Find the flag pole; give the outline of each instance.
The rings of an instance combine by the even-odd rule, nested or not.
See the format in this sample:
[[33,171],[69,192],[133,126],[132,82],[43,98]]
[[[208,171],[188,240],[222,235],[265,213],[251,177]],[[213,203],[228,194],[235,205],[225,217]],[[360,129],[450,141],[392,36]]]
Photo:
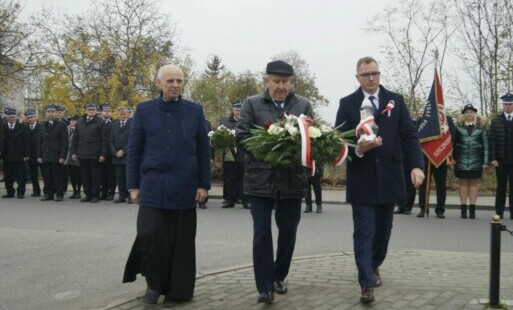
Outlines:
[[426,177],[426,186],[425,191],[424,208],[424,212],[426,219],[429,215],[429,210],[430,190],[431,170],[431,163],[428,158]]

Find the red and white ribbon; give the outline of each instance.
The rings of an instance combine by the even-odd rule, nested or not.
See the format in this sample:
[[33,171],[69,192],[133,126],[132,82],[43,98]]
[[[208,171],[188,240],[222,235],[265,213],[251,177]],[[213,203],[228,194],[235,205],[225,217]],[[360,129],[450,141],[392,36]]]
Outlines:
[[362,133],[366,135],[370,135],[373,134],[372,125],[373,124],[375,123],[374,117],[371,115],[364,119],[360,121],[360,122],[356,128],[356,134],[358,138]]
[[312,121],[312,119],[302,113],[298,118],[294,115],[289,115],[285,114],[286,119],[296,119],[300,131],[301,143],[301,164],[306,167],[310,168],[310,174],[312,177],[315,173],[315,162],[312,158],[311,153],[311,145],[309,131],[309,126]]
[[342,149],[339,155],[335,161],[333,163],[334,166],[340,166],[346,159],[348,155],[349,150],[347,144],[343,144]]
[[390,100],[388,104],[387,104],[385,108],[382,112],[381,114],[385,114],[383,113],[387,112],[387,117],[390,117],[391,116],[391,112],[392,110],[395,106],[395,102],[394,100]]

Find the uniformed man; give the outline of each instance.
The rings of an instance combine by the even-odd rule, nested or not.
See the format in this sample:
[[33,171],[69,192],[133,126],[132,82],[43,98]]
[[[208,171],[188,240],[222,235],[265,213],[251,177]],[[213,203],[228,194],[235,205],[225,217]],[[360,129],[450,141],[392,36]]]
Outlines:
[[126,105],[118,108],[118,120],[114,121],[110,129],[110,137],[109,141],[110,151],[112,155],[112,165],[115,167],[119,196],[113,203],[122,203],[127,201],[131,203],[126,183],[126,156],[129,134],[132,121],[128,119],[128,113]]
[[106,133],[104,127],[104,121],[95,114],[97,110],[96,105],[89,102],[86,106],[86,116],[78,120],[75,131],[72,144],[72,160],[80,160],[80,171],[83,187],[86,196],[80,202],[87,202],[96,203],[99,201],[101,177],[100,168],[100,163],[105,161],[107,142]]
[[[249,209],[249,205],[246,200],[243,191],[244,161],[244,154],[242,149],[234,147],[224,150],[223,155],[223,192],[225,200],[223,203],[222,208],[233,208],[236,202],[241,203],[245,209]],[[230,116],[222,119],[220,123],[229,129],[235,130],[236,125],[240,118],[241,102],[237,101],[232,104],[232,110]]]
[[[110,147],[107,147],[106,154],[104,162],[100,164],[101,174],[101,182],[100,199],[105,200],[113,200],[115,194],[116,184],[116,171],[114,166],[112,163],[113,154],[111,152]],[[105,136],[109,139],[112,126],[112,108],[109,103],[105,103],[101,105],[102,117],[105,123]]]
[[133,117],[133,110],[131,106],[127,106],[128,115],[128,119],[132,119]]
[[71,152],[73,138],[75,134],[76,124],[79,119],[80,118],[78,114],[74,114],[74,115],[70,117],[70,123],[67,129],[69,144],[68,152],[65,163],[66,172],[72,187],[73,193],[69,198],[72,199],[81,199],[81,193],[80,195],[81,187],[80,168],[80,164],[78,160],[73,160]]
[[35,110],[27,110],[25,113],[25,117],[27,120],[29,133],[30,143],[30,160],[28,161],[28,165],[33,191],[30,197],[40,197],[41,193],[39,181],[39,173],[40,165],[37,160],[38,156],[38,149],[41,136],[41,125],[37,121],[36,114]]
[[66,109],[64,106],[60,105],[55,105],[56,109],[55,114],[55,119],[63,122],[67,125],[65,126],[69,125],[69,121],[67,117],[66,116]]
[[64,165],[68,150],[68,142],[67,125],[62,121],[57,119],[56,113],[57,107],[50,103],[46,108],[47,121],[43,123],[41,135],[40,144],[38,155],[38,162],[41,163],[43,173],[44,185],[43,191],[45,196],[40,201],[48,201],[53,200],[60,203],[63,199],[65,188],[66,174]]
[[3,162],[4,180],[7,194],[2,196],[4,198],[11,198],[15,196],[14,182],[17,182],[16,194],[18,198],[24,198],[25,191],[26,175],[25,162],[30,159],[30,139],[26,126],[17,121],[16,109],[8,109],[5,111],[7,123],[3,125],[4,136],[5,136],[3,152],[2,154]]
[[495,168],[496,172],[497,187],[495,203],[495,211],[502,219],[505,208],[506,200],[506,189],[508,181],[509,183],[509,197],[510,219],[513,219],[513,94],[508,93],[500,97],[503,107],[503,111],[496,116],[492,121],[489,131],[489,151],[491,163]]

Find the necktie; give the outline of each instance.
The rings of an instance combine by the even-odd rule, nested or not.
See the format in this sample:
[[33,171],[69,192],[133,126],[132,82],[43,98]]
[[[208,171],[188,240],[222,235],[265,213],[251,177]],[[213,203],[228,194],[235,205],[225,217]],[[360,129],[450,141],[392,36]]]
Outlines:
[[124,126],[124,121],[121,121],[120,124],[120,128],[123,128]]
[[87,122],[89,122],[93,119],[91,117],[87,117]]
[[30,129],[33,130],[35,126],[36,125],[30,125]]
[[49,124],[51,126],[53,126],[53,121],[50,121]]
[[280,112],[283,110],[284,101],[275,101],[275,103],[277,107]]
[[10,124],[10,129],[13,130],[14,128],[14,124]]
[[377,99],[373,96],[369,96],[368,98],[371,102],[373,107],[373,111],[375,115],[376,113],[378,109],[377,110],[376,102],[373,100]]
[[508,115],[508,121],[511,122],[512,120],[512,116],[510,115]]

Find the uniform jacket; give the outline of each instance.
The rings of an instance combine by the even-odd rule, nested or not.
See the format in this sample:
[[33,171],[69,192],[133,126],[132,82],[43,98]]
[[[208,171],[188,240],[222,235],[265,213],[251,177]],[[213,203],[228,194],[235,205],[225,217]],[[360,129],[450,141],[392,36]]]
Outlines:
[[[228,117],[221,119],[220,124],[232,130],[236,130],[237,121],[233,116],[233,114]],[[236,156],[232,156],[232,160],[229,161],[233,161],[233,157],[238,162],[243,163],[245,157],[244,152],[242,149],[238,148],[234,148],[230,151]],[[227,155],[224,150],[223,153],[223,160],[225,160]]]
[[26,126],[29,133],[30,139],[30,147],[31,151],[29,164],[33,165],[37,165],[38,163],[37,161],[40,144],[41,135],[42,127],[41,123],[37,122],[36,122],[34,126],[34,129],[30,129],[30,125]]
[[61,158],[65,160],[68,152],[68,140],[67,125],[62,121],[55,120],[51,126],[48,120],[42,123],[42,127],[39,151],[38,152],[38,157],[42,158],[44,162],[58,162]]
[[176,102],[164,102],[162,96],[153,100],[139,104],[132,120],[127,151],[127,189],[140,189],[140,205],[168,209],[186,209],[195,208],[196,203],[195,199],[198,188],[210,190],[210,146],[204,119],[203,109],[199,104],[179,98]]
[[[423,169],[424,165],[417,133],[409,114],[402,95],[389,91],[380,85],[378,115],[374,118],[379,129],[378,136],[382,137],[383,145],[365,153],[362,158],[356,156],[354,148],[350,148],[351,159],[347,164],[347,202],[355,204],[388,204],[397,202],[405,199],[405,188],[404,169],[410,171],[414,168]],[[360,121],[360,109],[364,96],[363,92],[360,88],[353,93],[341,99],[335,125],[342,125],[340,130],[345,131],[356,128]],[[387,112],[382,113],[392,99],[395,103],[389,117]]]
[[[512,151],[513,141],[513,133],[509,132],[508,135],[508,122],[505,117],[503,112],[494,118],[491,122],[489,130],[489,151],[490,161],[498,160],[499,165],[504,164],[507,159],[506,154],[507,151]],[[513,156],[511,154],[510,158]]]
[[5,140],[4,127],[5,122],[3,118],[0,117],[0,158],[2,158],[3,151],[4,147]]
[[475,126],[470,132],[464,124],[463,116],[459,118],[455,129],[454,140],[453,139],[454,145],[453,156],[456,162],[456,166],[455,169],[459,171],[482,171],[482,165],[489,163],[488,142],[488,137],[486,129],[487,121],[483,118],[477,115],[477,120]]
[[76,166],[80,166],[80,164],[79,160],[73,160],[71,154],[72,156],[71,150],[72,148],[73,138],[75,134],[75,129],[72,129],[68,124],[67,128],[68,140],[68,151],[65,162],[65,165]]
[[295,198],[301,198],[305,196],[306,192],[307,179],[306,168],[299,165],[294,167],[281,167],[258,161],[244,148],[244,140],[250,137],[253,125],[263,126],[269,121],[275,121],[284,116],[284,113],[300,116],[302,114],[312,117],[312,108],[310,102],[304,97],[291,93],[287,96],[283,111],[278,110],[268,92],[266,91],[262,94],[249,97],[243,102],[241,110],[241,118],[237,124],[236,129],[236,141],[238,148],[242,148],[246,152],[245,165],[245,173],[243,182],[244,194],[265,197]]
[[[123,128],[120,128],[120,121],[118,120],[113,122],[110,129],[109,145],[110,151],[112,155],[112,164],[126,164],[126,157],[127,149],[129,134],[132,122],[133,120],[127,119]],[[124,156],[120,158],[115,155],[119,150],[123,150]]]
[[85,115],[77,121],[72,146],[72,154],[78,155],[79,159],[99,159],[100,156],[106,156],[107,152],[107,147],[108,141],[103,119],[96,116],[92,119],[90,123],[87,123]]
[[13,130],[10,130],[7,121],[4,121],[3,127],[4,135],[4,146],[2,156],[5,163],[23,162],[25,157],[30,157],[31,150],[30,149],[30,138],[27,127],[23,123],[16,122]]
[[105,133],[107,140],[107,146],[106,155],[110,157],[114,153],[111,153],[111,149],[109,144],[110,134],[112,127],[115,121],[115,120],[111,118],[107,120],[104,120],[105,132]]

